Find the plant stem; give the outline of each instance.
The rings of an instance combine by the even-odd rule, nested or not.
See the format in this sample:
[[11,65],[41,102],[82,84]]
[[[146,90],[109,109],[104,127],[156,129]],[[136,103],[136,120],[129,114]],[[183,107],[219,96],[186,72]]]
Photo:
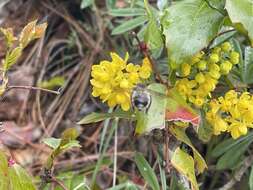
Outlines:
[[60,91],[56,91],[42,88],[38,87],[28,86],[8,86],[6,90],[17,89],[22,89],[33,90],[37,90],[46,92],[58,95],[60,94]]

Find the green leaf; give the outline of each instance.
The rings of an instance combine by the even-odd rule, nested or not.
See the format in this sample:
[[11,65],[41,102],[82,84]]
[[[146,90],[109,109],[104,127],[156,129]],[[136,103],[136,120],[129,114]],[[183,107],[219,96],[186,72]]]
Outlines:
[[116,17],[120,17],[135,16],[141,16],[146,15],[145,10],[141,8],[119,8],[117,9],[111,9],[109,12],[109,14]]
[[5,40],[7,44],[7,45],[8,48],[12,47],[13,43],[18,39],[14,36],[13,32],[13,29],[11,28],[5,28],[7,29],[3,28],[0,28],[0,32],[2,32],[5,38]]
[[125,21],[120,25],[118,26],[113,29],[111,34],[114,35],[122,34],[123,33],[131,30],[139,26],[144,24],[147,20],[147,17],[145,16],[140,16],[138,17],[137,17],[133,19],[127,20],[129,21]]
[[65,82],[65,78],[61,76],[56,76],[58,77],[54,77],[48,80],[45,80],[43,81],[39,84],[38,85],[39,87],[47,89],[53,89],[58,86],[62,86]]
[[199,139],[203,141],[204,142],[208,142],[211,138],[213,133],[213,129],[209,122],[206,120],[205,113],[203,112],[201,112],[201,120],[200,125],[197,132],[198,134]]
[[186,134],[184,128],[179,127],[174,125],[175,126],[170,126],[169,129],[170,133],[174,136],[180,141],[183,142],[192,148],[193,152],[194,159],[196,164],[196,166],[198,173],[203,173],[203,172],[207,167],[206,163],[204,159],[193,145],[190,140],[188,136]]
[[[200,122],[200,117],[199,113],[192,109],[178,92],[175,88],[174,88],[167,90],[167,96],[168,96],[167,100],[166,115],[166,121],[178,121],[189,122],[193,124],[194,126],[198,126]],[[198,128],[194,128],[195,130]]]
[[144,37],[145,42],[148,44],[149,49],[153,50],[154,49],[160,49],[163,45],[162,33],[161,32],[158,26],[157,26],[155,18],[151,18],[149,21],[145,30]]
[[253,21],[252,23],[253,17],[253,1],[251,0],[227,0],[225,8],[226,8],[230,18],[231,19],[233,23],[238,24],[236,23],[241,23],[243,26],[247,31],[252,43],[253,43]]
[[240,159],[245,152],[248,148],[251,143],[252,143],[253,139],[253,138],[249,139],[248,139],[237,144],[228,150],[225,154],[220,157],[216,165],[216,168],[219,170],[228,169],[232,169],[237,165],[240,160]]
[[76,128],[72,127],[70,128],[65,129],[61,136],[62,138],[62,140],[75,140],[79,135],[79,133]]
[[[167,99],[165,95],[166,93],[166,87],[163,85],[156,83],[152,83],[154,84],[150,84],[146,89],[151,90],[151,97],[152,101],[149,109],[147,113],[141,112],[137,112],[136,116],[137,122],[135,132],[136,134],[140,134],[147,133],[154,129],[163,129],[165,126],[165,115]],[[162,96],[160,95],[164,95],[164,97]]]
[[157,177],[156,176],[154,171],[144,157],[140,153],[136,153],[135,156],[135,162],[138,168],[138,169],[143,177],[150,187],[154,190],[158,190],[160,189]]
[[94,112],[86,116],[77,123],[80,124],[86,124],[93,123],[97,122],[102,121],[109,118],[114,118],[119,117],[117,118],[134,119],[135,117],[135,115],[134,114],[130,112],[116,111],[117,112],[109,113],[96,113]]
[[251,169],[249,179],[249,184],[250,190],[253,190],[253,166],[251,166]]
[[4,64],[3,66],[5,71],[9,70],[10,67],[15,64],[20,57],[22,53],[22,49],[21,47],[17,47],[8,53],[7,54],[5,59]]
[[80,8],[83,9],[84,9],[92,5],[93,4],[93,0],[82,0],[81,3]]
[[17,164],[12,165],[14,166],[9,167],[9,173],[10,185],[12,190],[36,190],[36,189],[32,181],[32,177],[28,175],[24,169],[20,166]]
[[23,48],[24,48],[32,41],[36,31],[36,26],[37,20],[36,20],[29,22],[23,29],[21,32],[21,33],[19,37],[20,46]]
[[74,147],[80,147],[82,146],[78,143],[80,142],[76,140],[73,140],[69,141],[69,142],[65,144],[60,146],[61,150],[67,150]]
[[194,166],[194,162],[193,158],[178,147],[173,154],[171,159],[171,163],[174,168],[180,173],[186,177],[191,183],[192,186],[194,190],[199,190],[198,184],[196,179]]
[[60,146],[61,140],[61,139],[50,137],[51,138],[46,138],[41,141],[50,147],[55,150],[56,149]]
[[216,38],[215,39],[211,46],[209,47],[211,48],[215,48],[213,47],[218,46],[224,42],[227,41],[237,33],[236,31],[231,31],[229,32],[228,32],[219,36]]
[[[164,16],[161,21],[164,29],[164,33],[166,40],[166,45],[168,49],[168,54],[172,62],[179,64],[187,58],[193,55],[208,45],[208,44],[217,34],[223,21],[224,16],[219,12],[208,5],[206,1],[202,0],[185,0],[177,2],[164,11]],[[223,1],[213,0],[209,1],[212,5],[218,8],[222,7]]]
[[243,64],[244,63],[242,68],[242,72],[243,82],[247,83],[245,84],[249,84],[253,83],[253,79],[252,75],[253,71],[253,48],[252,48],[248,46],[248,47],[245,48],[244,56],[244,60]]
[[238,139],[229,138],[225,140],[224,140],[220,143],[212,150],[211,155],[211,156],[215,158],[220,156],[226,152],[231,149],[235,146],[244,141],[247,141],[253,138],[253,133],[251,132],[249,133],[245,136],[241,137]]
[[0,190],[5,190],[9,189],[9,179],[7,173],[8,175],[8,162],[5,154],[0,149]]

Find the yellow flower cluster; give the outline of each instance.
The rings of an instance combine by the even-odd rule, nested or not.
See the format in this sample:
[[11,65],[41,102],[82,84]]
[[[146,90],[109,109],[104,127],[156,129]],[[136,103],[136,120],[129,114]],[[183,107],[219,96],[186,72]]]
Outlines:
[[211,50],[210,54],[206,54],[202,51],[193,56],[190,61],[182,64],[180,70],[180,76],[184,78],[178,80],[175,85],[180,94],[186,99],[197,107],[201,107],[205,102],[207,97],[215,88],[221,75],[227,75],[230,71],[232,69],[233,65],[239,63],[239,53],[233,51],[230,42],[226,42]]
[[231,133],[231,136],[235,139],[247,133],[247,128],[253,128],[253,96],[247,92],[243,92],[240,96],[239,94],[233,90],[231,90],[226,93],[224,97],[220,97],[217,99],[211,100],[210,104],[210,110],[206,114],[206,118],[209,123],[213,126],[214,135],[218,135],[222,132],[227,132]]
[[93,65],[91,73],[92,78],[90,81],[93,87],[92,92],[93,97],[99,97],[102,101],[107,103],[110,107],[114,107],[119,104],[124,111],[129,110],[131,105],[130,98],[131,91],[135,85],[150,77],[152,69],[151,68],[151,64],[148,58],[144,58],[141,65],[136,65],[132,63],[127,64],[128,59],[129,57],[128,52],[123,60],[117,53],[111,53],[112,61],[103,60],[97,65]]

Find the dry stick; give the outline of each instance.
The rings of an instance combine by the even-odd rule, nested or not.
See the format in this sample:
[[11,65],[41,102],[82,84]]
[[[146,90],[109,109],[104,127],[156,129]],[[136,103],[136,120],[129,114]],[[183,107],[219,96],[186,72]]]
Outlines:
[[224,187],[219,188],[219,190],[228,190],[232,188],[236,183],[240,181],[243,176],[250,166],[252,166],[253,162],[253,155],[251,155],[245,158],[243,163],[244,163],[241,168],[237,171],[235,172],[234,177],[223,186]]
[[148,51],[149,50],[145,47],[143,47],[143,44],[140,40],[135,32],[130,33],[134,36],[138,43],[140,49],[142,53],[145,57],[147,57],[151,64],[153,70],[155,74],[155,75],[159,81],[161,83],[167,85],[165,86],[169,86],[169,84],[162,79],[158,71],[157,70],[155,63]]
[[64,184],[63,182],[52,176],[51,178],[52,182],[56,183],[58,185],[64,189],[62,190],[68,190],[68,189]]
[[60,91],[56,91],[42,88],[38,87],[28,86],[8,86],[6,90],[17,89],[22,89],[33,90],[37,90],[46,92],[58,95],[60,94]]

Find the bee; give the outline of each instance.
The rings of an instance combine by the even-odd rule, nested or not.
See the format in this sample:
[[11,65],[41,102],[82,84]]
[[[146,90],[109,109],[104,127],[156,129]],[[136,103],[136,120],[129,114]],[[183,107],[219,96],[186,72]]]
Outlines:
[[150,106],[152,102],[152,98],[150,92],[146,89],[145,85],[141,84],[138,84],[133,90],[131,96],[131,103],[133,108],[138,110],[139,111],[144,111],[146,113],[150,107]]

